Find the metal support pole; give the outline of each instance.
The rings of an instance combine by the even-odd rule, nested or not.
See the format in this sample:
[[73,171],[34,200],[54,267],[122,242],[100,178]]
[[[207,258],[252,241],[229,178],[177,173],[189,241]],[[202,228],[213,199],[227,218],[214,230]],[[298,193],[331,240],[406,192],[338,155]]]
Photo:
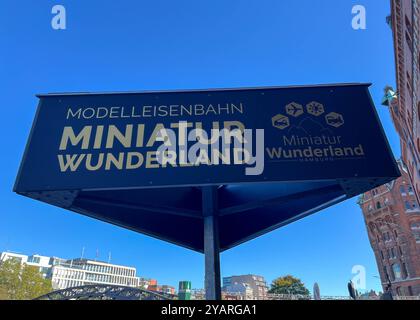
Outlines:
[[221,300],[221,290],[220,267],[220,248],[219,244],[218,221],[217,194],[217,187],[211,186],[202,187],[202,205],[204,224],[204,243],[205,265],[205,284],[206,300]]

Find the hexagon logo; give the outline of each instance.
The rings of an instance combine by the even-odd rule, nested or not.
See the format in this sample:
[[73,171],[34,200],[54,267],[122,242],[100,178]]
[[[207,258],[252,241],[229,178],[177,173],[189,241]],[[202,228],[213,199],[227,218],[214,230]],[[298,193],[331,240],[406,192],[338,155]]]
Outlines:
[[304,113],[304,111],[303,106],[295,102],[292,102],[286,106],[286,113],[294,117],[298,117]]
[[288,127],[289,127],[290,123],[289,118],[281,114],[278,114],[272,118],[272,124],[274,127],[279,129],[282,130]]
[[306,106],[308,113],[315,116],[319,116],[323,114],[325,112],[323,104],[322,104],[318,102],[315,101],[308,103]]
[[325,116],[327,124],[333,127],[337,128],[343,125],[344,123],[344,119],[342,115],[333,111]]

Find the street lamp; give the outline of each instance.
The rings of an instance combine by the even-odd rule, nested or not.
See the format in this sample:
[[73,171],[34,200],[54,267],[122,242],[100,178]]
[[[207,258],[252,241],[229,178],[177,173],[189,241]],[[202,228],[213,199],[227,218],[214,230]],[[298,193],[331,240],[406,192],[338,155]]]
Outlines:
[[390,87],[386,87],[385,90],[385,95],[382,100],[382,105],[385,106],[389,107],[392,101],[397,98],[398,94],[398,92],[394,92],[394,90]]

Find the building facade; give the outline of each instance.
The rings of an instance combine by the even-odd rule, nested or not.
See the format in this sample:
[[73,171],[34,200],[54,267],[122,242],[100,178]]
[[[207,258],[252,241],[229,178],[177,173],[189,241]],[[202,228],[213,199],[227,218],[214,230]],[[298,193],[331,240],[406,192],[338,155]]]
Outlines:
[[37,254],[33,255],[30,256],[16,253],[8,252],[1,252],[0,255],[0,262],[3,261],[10,260],[8,259],[14,260],[20,263],[21,264],[28,264],[26,265],[37,267],[44,278],[47,278],[50,272],[51,265],[50,262],[50,257],[42,256]]
[[62,259],[56,259],[52,258],[52,265],[49,277],[51,278],[53,287],[55,289],[65,289],[70,287],[99,284],[115,285],[133,287],[138,287],[139,283],[139,279],[136,275],[136,269],[132,267],[118,265],[87,259],[75,259],[62,261]]
[[419,78],[420,74],[420,47],[419,43],[420,29],[420,0],[391,0],[391,15],[386,19],[392,29],[395,58],[396,82],[397,86],[395,90],[389,86],[385,90],[384,105],[388,106],[396,130],[400,138],[401,160],[399,166],[403,176],[392,183],[382,186],[364,194],[360,199],[359,203],[362,208],[368,231],[370,241],[375,254],[384,291],[389,285],[395,295],[420,295],[420,211],[418,207],[420,200],[420,86]]
[[396,129],[400,137],[401,147],[401,157],[408,169],[408,174],[416,195],[418,202],[420,198],[420,87],[419,79],[420,75],[420,47],[419,43],[420,31],[420,0],[391,0],[391,16],[387,19],[392,29],[395,55],[396,77],[397,86],[396,91],[389,87],[386,90],[386,95],[383,103],[388,106]]
[[[236,288],[243,287],[243,294],[245,294],[247,298],[257,300],[267,300],[267,293],[268,289],[267,284],[263,276],[254,275],[248,274],[250,275],[244,275],[225,277],[223,279],[223,286],[222,290],[225,292],[229,292],[230,289],[231,294],[235,287]],[[252,294],[252,296],[249,296],[250,291]]]
[[141,278],[140,281],[140,287],[141,287],[150,291],[158,292],[158,293],[170,295],[175,295],[176,292],[175,287],[168,285],[158,285],[158,284],[157,280],[153,279],[147,279]]
[[36,255],[29,256],[10,252],[2,252],[0,255],[0,261],[4,261],[9,259],[13,259],[21,263],[38,267],[43,276],[48,279],[51,279],[54,290],[65,289],[72,287],[96,284],[102,284],[135,287],[139,287],[139,279],[136,275],[136,268],[132,267],[118,265],[92,260],[79,258],[75,259],[66,259]]
[[253,300],[254,298],[254,292],[252,288],[250,287],[248,283],[239,283],[235,282],[230,284],[223,287],[223,294],[230,300]]
[[393,295],[401,296],[420,296],[420,210],[415,191],[411,183],[407,167],[400,160],[398,163],[402,176],[394,181],[376,188],[362,195],[359,199],[359,204],[363,212],[370,242],[374,252],[384,292],[391,288]]
[[157,286],[157,280],[155,279],[146,278],[140,277],[139,280],[139,287],[146,290],[150,290],[152,287]]
[[191,281],[179,281],[178,292],[178,296],[179,300],[191,300],[191,291],[192,285]]

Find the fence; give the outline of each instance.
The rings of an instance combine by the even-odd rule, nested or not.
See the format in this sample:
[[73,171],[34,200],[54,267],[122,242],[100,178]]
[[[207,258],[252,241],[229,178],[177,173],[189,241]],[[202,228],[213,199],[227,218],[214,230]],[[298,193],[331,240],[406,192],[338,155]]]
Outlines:
[[[267,293],[265,298],[259,300],[314,300],[313,296],[300,295],[284,294],[273,294]],[[223,292],[222,297],[225,300],[245,300],[245,293],[229,292],[229,293]],[[192,289],[192,299],[197,300],[204,300],[205,296],[204,291],[200,289]],[[348,296],[321,296],[321,300],[353,300]],[[394,296],[393,299],[396,300],[420,300],[420,296]],[[356,300],[380,300],[380,296],[359,296]]]

